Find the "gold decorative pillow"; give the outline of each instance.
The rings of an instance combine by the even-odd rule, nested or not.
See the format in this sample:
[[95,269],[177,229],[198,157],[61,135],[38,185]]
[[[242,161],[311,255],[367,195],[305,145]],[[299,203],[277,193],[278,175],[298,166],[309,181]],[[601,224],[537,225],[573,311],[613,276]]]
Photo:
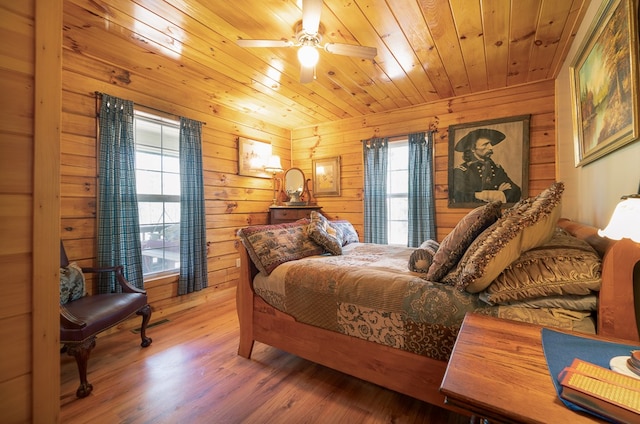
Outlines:
[[549,242],[525,252],[502,271],[498,277],[489,285],[483,293],[483,297],[486,301],[494,304],[515,301],[522,301],[552,296],[571,295],[588,295],[600,290],[601,282],[601,260],[596,251],[585,241],[576,238],[558,229]]
[[517,203],[499,219],[475,239],[462,257],[454,274],[446,277],[450,282],[452,278],[456,286],[471,293],[477,293],[483,290],[510,264],[524,252],[547,242],[552,236],[561,212],[561,197],[564,187],[563,182],[556,182],[533,199]]
[[451,269],[455,267],[475,238],[498,219],[501,215],[501,202],[497,201],[476,208],[469,212],[464,218],[459,221],[455,227],[443,240],[434,256],[426,277],[430,281],[439,282]]
[[268,275],[280,264],[309,256],[322,254],[324,249],[309,238],[307,228],[309,223],[309,219],[302,219],[295,222],[273,225],[252,226],[241,229],[237,233],[258,270]]

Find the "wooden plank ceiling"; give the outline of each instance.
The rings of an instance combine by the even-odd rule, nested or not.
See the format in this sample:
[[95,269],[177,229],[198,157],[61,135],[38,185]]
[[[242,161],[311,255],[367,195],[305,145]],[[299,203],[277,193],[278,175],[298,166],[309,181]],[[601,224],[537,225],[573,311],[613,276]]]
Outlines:
[[[295,26],[302,19],[301,0],[65,0],[65,47],[81,51],[85,45],[96,49],[98,44],[82,41],[88,37],[103,40],[104,48],[133,43],[132,49],[112,48],[109,59],[120,66],[137,66],[134,59],[124,57],[141,54],[148,69],[180,69],[180,82],[194,87],[217,108],[225,108],[286,128],[298,128],[338,119],[363,116],[438,100],[556,77],[590,0],[324,0],[321,15],[322,41],[370,46],[378,49],[374,60],[357,59],[321,51],[314,81],[305,85],[299,82],[300,66],[296,56],[297,48],[243,48],[236,45],[236,39],[285,39],[295,41]],[[88,55],[100,56],[106,53],[86,51]]]

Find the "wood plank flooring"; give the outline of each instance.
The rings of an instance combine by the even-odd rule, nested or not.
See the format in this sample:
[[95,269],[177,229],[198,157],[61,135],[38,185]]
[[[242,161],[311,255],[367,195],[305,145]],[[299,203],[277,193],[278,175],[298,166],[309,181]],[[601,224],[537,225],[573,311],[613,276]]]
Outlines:
[[129,331],[122,331],[99,338],[89,361],[88,377],[95,389],[86,399],[76,399],[75,391],[79,383],[75,360],[66,354],[61,354],[61,423],[83,423],[316,423],[437,423],[456,424],[469,423],[469,417],[462,416],[332,370],[257,342],[251,360],[237,356],[238,323],[235,308],[235,289],[229,289],[220,295],[220,302],[213,302],[167,317],[169,321],[148,329],[148,336],[153,337],[153,344],[145,349],[140,348],[140,336]]

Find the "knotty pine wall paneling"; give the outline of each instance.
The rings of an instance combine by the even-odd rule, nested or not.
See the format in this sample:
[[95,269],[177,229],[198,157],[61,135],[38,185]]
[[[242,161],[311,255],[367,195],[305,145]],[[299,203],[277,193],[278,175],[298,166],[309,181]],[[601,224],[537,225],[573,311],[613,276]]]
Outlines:
[[0,335],[4,342],[0,364],[0,415],[3,423],[59,422],[59,354],[58,299],[59,193],[58,189],[60,130],[60,80],[62,0],[32,0],[20,1],[0,0],[1,17],[0,24],[4,47],[0,55],[0,86],[2,91],[0,121],[0,226],[0,262],[3,271],[2,292],[0,299]]
[[341,197],[321,197],[317,199],[324,213],[331,218],[347,219],[353,222],[362,239],[364,229],[363,214],[363,160],[361,139],[399,135],[428,130],[431,125],[435,125],[439,131],[435,134],[435,184],[437,239],[441,240],[454,228],[456,224],[470,209],[448,208],[448,127],[452,125],[526,114],[531,114],[530,131],[529,195],[536,195],[550,185],[555,179],[555,130],[554,81],[549,81],[522,85],[517,87],[458,97],[385,113],[372,114],[362,118],[347,119],[314,126],[295,129],[292,133],[292,162],[310,177],[312,159],[341,155]]
[[[101,92],[131,100],[137,105],[165,112],[171,117],[183,116],[203,122],[203,156],[208,254],[208,289],[184,296],[177,296],[177,275],[167,276],[144,282],[156,320],[166,314],[212,299],[216,290],[236,285],[239,275],[236,231],[245,225],[267,223],[269,206],[272,199],[272,179],[238,176],[237,137],[242,136],[270,143],[275,154],[279,154],[285,167],[290,166],[290,131],[219,106],[214,99],[220,94],[220,83],[210,80],[198,64],[183,57],[170,56],[154,49],[152,45],[130,37],[126,29],[113,24],[106,25],[105,10],[90,2],[64,0],[64,24],[62,84],[61,199],[61,232],[69,257],[83,266],[95,265],[96,258],[97,144],[96,140],[98,103],[95,92]],[[90,293],[96,290],[96,284],[92,279],[88,284]],[[87,14],[83,7],[91,9]]]

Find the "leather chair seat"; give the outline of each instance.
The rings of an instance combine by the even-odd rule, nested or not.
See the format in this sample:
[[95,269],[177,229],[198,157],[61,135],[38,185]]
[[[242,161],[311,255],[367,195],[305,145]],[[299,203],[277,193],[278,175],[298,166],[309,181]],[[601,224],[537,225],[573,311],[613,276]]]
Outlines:
[[133,293],[114,293],[95,296],[85,296],[81,298],[65,304],[66,308],[75,318],[87,324],[81,328],[67,328],[61,327],[60,335],[62,343],[69,342],[80,342],[123,321],[142,308],[147,304],[147,296],[143,294]]

